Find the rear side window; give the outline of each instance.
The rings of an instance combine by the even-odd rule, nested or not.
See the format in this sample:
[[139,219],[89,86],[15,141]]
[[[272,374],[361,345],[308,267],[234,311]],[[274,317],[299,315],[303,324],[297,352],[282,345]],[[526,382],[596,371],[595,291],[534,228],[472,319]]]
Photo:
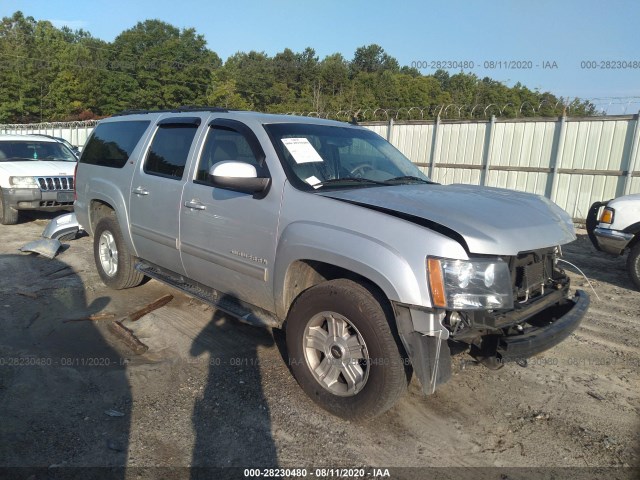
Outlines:
[[83,163],[114,168],[121,168],[125,165],[136,146],[149,125],[150,121],[123,121],[121,122],[112,122],[99,124],[96,128],[82,153],[80,163]]
[[149,150],[144,167],[144,172],[148,174],[161,176],[174,179],[181,179],[183,175],[189,151],[198,127],[198,125],[192,124],[168,124],[164,125],[159,125]]

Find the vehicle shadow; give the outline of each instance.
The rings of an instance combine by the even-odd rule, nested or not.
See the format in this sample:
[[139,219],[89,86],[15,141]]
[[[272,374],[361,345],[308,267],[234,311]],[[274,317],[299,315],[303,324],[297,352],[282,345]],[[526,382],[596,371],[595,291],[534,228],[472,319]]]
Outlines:
[[74,467],[110,467],[110,478],[124,478],[130,431],[132,396],[124,365],[119,354],[105,339],[105,327],[87,318],[101,311],[110,301],[110,297],[100,297],[89,302],[81,279],[71,266],[57,259],[49,260],[34,254],[0,256],[0,345],[0,478],[48,478],[54,465],[61,476],[78,470]]
[[195,436],[195,442],[191,464],[192,470],[191,478],[211,478],[210,467],[277,467],[278,461],[275,443],[272,437],[270,411],[263,392],[258,347],[272,347],[273,339],[269,331],[244,324],[221,312],[215,311],[210,322],[193,341],[190,354],[195,357],[201,356],[208,366],[208,374],[202,397],[196,401],[192,419]]

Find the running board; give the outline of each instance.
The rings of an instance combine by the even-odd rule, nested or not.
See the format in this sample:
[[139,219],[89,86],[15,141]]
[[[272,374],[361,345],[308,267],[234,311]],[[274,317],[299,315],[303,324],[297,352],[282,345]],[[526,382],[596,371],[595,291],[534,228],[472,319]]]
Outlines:
[[213,289],[179,275],[145,263],[137,263],[135,268],[146,276],[150,277],[173,287],[188,295],[208,304],[217,309],[236,318],[240,321],[254,326],[278,328],[282,325],[275,316],[269,312],[261,308],[248,304],[228,295],[219,292]]

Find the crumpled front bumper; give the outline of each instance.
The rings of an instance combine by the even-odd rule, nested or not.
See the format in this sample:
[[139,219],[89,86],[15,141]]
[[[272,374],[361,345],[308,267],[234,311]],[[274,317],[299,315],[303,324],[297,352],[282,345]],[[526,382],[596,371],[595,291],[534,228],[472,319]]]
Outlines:
[[[494,333],[483,336],[479,344],[472,344],[469,353],[488,368],[496,369],[508,362],[524,360],[550,349],[560,343],[576,330],[586,313],[590,303],[589,295],[581,290],[577,290],[574,297],[558,302],[543,309],[527,320],[530,324],[521,333],[505,335],[500,328]],[[393,304],[399,336],[425,394],[432,394],[438,386],[448,381],[452,374],[451,350],[449,343],[452,339],[445,330],[434,331],[429,334],[415,330],[416,321],[429,314],[426,310],[396,303]]]
[[525,360],[557,345],[569,336],[578,327],[586,313],[590,303],[589,295],[581,290],[577,290],[574,298],[569,301],[558,313],[563,315],[545,325],[529,328],[522,334],[498,337],[497,352],[503,362],[508,361]]

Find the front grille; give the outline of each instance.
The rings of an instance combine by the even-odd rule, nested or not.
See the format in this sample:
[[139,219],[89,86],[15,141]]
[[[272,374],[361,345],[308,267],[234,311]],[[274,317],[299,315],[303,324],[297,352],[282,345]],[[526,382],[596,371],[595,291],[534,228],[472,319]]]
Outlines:
[[54,177],[37,177],[36,179],[41,191],[70,191],[74,189],[74,180],[73,176],[58,176]]
[[48,201],[40,201],[39,205],[41,206],[39,207],[52,207],[67,206],[71,206],[75,203],[73,202],[61,202],[50,200]]

